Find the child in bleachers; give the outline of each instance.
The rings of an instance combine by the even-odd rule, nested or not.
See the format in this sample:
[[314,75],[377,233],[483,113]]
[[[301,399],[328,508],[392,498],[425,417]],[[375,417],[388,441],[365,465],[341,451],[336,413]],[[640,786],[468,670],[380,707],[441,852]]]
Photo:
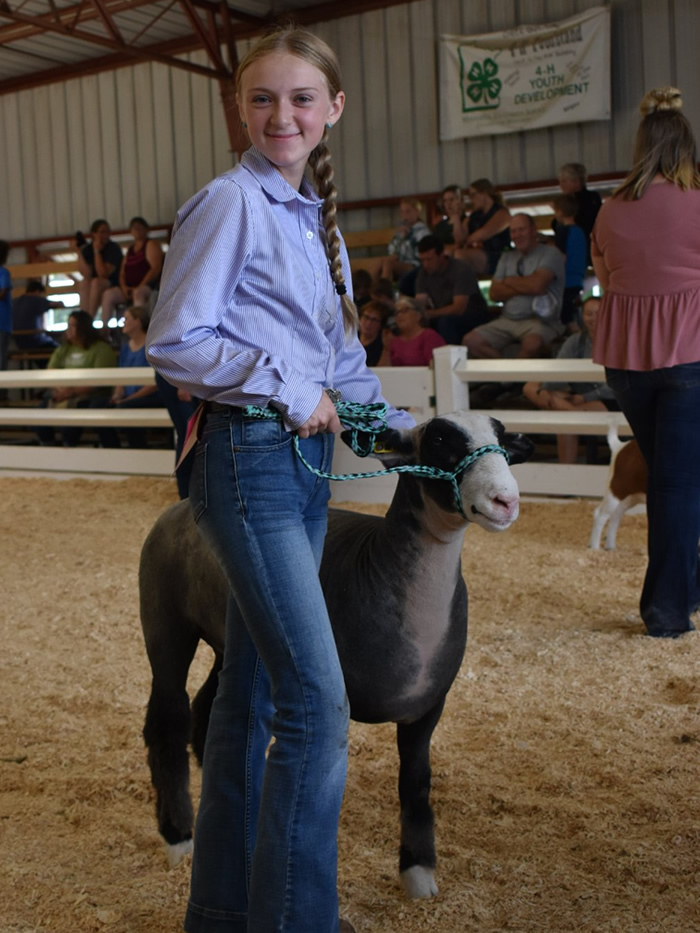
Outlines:
[[587,244],[585,232],[575,223],[577,204],[575,198],[571,195],[562,194],[555,197],[552,202],[556,221],[554,243],[565,256],[565,286],[562,304],[561,320],[569,330],[577,330],[579,325],[577,318],[578,302],[583,284],[587,266]]

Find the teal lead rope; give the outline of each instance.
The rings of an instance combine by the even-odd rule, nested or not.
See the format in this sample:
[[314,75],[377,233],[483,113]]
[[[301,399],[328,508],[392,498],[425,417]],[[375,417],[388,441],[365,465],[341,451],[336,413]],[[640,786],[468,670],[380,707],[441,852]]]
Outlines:
[[[508,452],[499,445],[484,445],[464,457],[451,472],[424,465],[402,465],[369,472],[338,474],[322,471],[310,465],[301,452],[298,435],[294,435],[293,441],[296,453],[304,467],[318,477],[334,481],[344,481],[376,477],[394,473],[409,473],[426,478],[446,480],[452,483],[455,503],[460,514],[468,520],[462,505],[457,476],[482,456],[491,453],[499,453],[509,462]],[[340,422],[351,432],[350,447],[357,456],[364,458],[374,453],[377,436],[388,428],[387,417],[388,406],[382,402],[365,405],[340,401],[335,404]],[[243,416],[268,420],[278,420],[282,416],[273,409],[247,405],[243,410]],[[368,435],[368,441],[364,446],[361,442],[360,433]]]

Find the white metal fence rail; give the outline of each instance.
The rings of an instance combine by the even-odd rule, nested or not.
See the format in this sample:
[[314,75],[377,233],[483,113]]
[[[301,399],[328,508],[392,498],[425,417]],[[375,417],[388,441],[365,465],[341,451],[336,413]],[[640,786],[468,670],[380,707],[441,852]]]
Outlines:
[[[436,414],[469,408],[469,382],[549,380],[568,382],[603,380],[603,368],[585,360],[467,360],[464,348],[449,346],[435,350],[434,367],[378,368],[385,396],[393,405],[409,409],[419,423]],[[103,474],[122,475],[132,474],[169,475],[173,468],[173,451],[44,447],[28,444],[0,444],[0,471]],[[87,428],[108,427],[171,427],[167,411],[161,408],[134,410],[61,408],[43,409],[20,406],[0,408],[0,426],[74,425]],[[532,434],[573,433],[583,435],[606,435],[611,425],[624,434],[630,431],[621,413],[498,410],[485,413],[502,421],[507,429]],[[55,386],[104,386],[153,384],[154,370],[147,368],[77,370],[13,370],[0,372],[0,390],[46,389]],[[529,463],[514,468],[522,492],[535,494],[602,496],[607,470],[606,466],[562,465],[551,463]],[[396,479],[391,476],[333,484],[333,500],[389,502]],[[341,443],[336,444],[334,472],[365,472],[377,469],[377,461],[359,459]]]

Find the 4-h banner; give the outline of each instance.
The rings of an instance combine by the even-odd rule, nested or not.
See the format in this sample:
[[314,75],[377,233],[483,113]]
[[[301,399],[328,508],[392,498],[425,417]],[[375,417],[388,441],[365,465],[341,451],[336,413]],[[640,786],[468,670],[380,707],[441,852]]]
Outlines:
[[489,134],[500,134],[561,124],[610,118],[610,13],[608,8],[596,7],[574,17],[544,26],[522,26],[506,31],[476,36],[442,36],[440,42],[440,139],[445,140]]

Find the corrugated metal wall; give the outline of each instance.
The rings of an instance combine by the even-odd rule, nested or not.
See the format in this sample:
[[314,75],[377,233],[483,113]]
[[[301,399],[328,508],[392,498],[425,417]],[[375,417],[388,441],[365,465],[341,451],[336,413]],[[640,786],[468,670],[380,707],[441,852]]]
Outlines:
[[[131,217],[140,213],[153,224],[170,222],[178,205],[215,175],[231,167],[232,162],[217,82],[158,64],[146,64],[0,97],[0,121],[2,128],[0,152],[0,235],[8,239],[24,239],[88,229],[92,220],[105,216],[114,228],[125,227]],[[195,53],[190,58],[206,65],[205,53]]]
[[[600,4],[594,0],[423,0],[322,25],[317,30],[340,54],[348,102],[334,144],[338,186],[342,200],[360,200],[432,190],[485,175],[502,184],[554,178],[562,161],[583,161],[592,173],[627,169],[640,99],[647,87],[673,82],[684,91],[685,111],[700,134],[700,56],[696,47],[700,29],[700,4],[695,0],[612,0],[612,120],[498,136],[439,143],[436,40],[442,33],[475,34],[523,24],[547,23]],[[87,227],[93,219],[105,216],[115,229],[124,227],[133,214],[143,214],[152,224],[170,223],[177,207],[209,179],[233,165],[216,81],[151,63],[0,98],[0,236],[11,240],[62,234]],[[391,225],[392,211],[354,212],[346,220],[347,229]],[[205,55],[197,53],[189,58],[206,65]]]

